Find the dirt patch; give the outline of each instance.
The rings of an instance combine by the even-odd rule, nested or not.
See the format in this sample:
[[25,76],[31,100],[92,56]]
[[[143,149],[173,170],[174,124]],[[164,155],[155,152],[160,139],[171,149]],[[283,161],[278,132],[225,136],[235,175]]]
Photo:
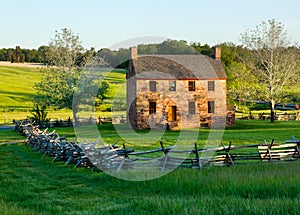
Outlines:
[[40,63],[12,63],[8,61],[0,61],[0,66],[9,66],[18,67],[22,67],[37,68],[44,67],[44,65]]

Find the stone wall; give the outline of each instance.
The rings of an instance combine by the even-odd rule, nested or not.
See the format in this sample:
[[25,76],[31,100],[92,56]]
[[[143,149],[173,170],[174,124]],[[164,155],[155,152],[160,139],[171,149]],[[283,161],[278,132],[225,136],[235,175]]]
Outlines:
[[[149,87],[149,80],[136,80],[136,101],[135,110],[136,114],[135,117],[129,117],[130,119],[135,118],[135,123],[136,127],[142,129],[152,127],[160,127],[168,125],[170,129],[187,128],[203,126],[210,126],[212,114],[208,113],[207,101],[215,101],[215,111],[214,116],[224,116],[226,113],[226,80],[219,80],[215,81],[215,91],[207,92],[207,81],[201,80],[195,80],[195,91],[188,91],[188,80],[176,80],[176,91],[169,91],[169,80],[157,80],[156,92],[150,92]],[[156,102],[156,113],[149,115],[149,102],[151,101]],[[195,102],[196,114],[190,114],[189,112],[189,102]],[[176,106],[176,121],[171,120],[170,111],[172,106]],[[134,114],[132,111],[130,114]]]

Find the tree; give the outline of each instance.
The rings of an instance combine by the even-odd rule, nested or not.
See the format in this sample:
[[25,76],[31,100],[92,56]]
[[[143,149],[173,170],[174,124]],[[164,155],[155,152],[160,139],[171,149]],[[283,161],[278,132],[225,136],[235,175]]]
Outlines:
[[[104,49],[99,50],[97,54],[97,55],[103,59],[110,65],[107,65],[114,68],[117,67],[119,64],[119,62],[117,58],[116,57],[116,53],[117,55],[116,51],[113,51],[107,48],[102,48]],[[128,56],[127,57],[128,59]]]
[[39,50],[33,49],[22,49],[22,52],[24,56],[25,62],[41,63],[39,62],[41,62],[40,57],[39,55],[41,54],[37,51]]
[[[79,79],[82,68],[90,59],[87,59],[93,55],[94,51],[93,49],[85,55],[84,50],[79,39],[79,36],[74,34],[71,30],[65,29],[60,32],[56,31],[55,37],[51,41],[48,47],[41,48],[45,55],[44,61],[47,67],[42,70],[43,74],[43,77],[41,81],[35,84],[38,94],[35,99],[37,103],[52,107],[55,109],[60,109],[64,108],[71,109],[73,113],[73,118],[76,125],[77,119],[78,104],[73,104],[73,95],[76,90],[76,84]],[[90,82],[90,83],[84,87],[99,87],[94,83]],[[89,91],[84,89],[79,89],[82,91]]]
[[230,42],[227,42],[223,43],[216,45],[217,47],[221,48],[222,53],[221,55],[221,59],[222,63],[225,68],[228,67],[233,66],[231,65],[236,63],[241,61],[238,58],[238,53],[241,53],[241,49],[237,46],[234,44]]
[[12,56],[11,63],[24,63],[25,57],[24,59],[24,54],[23,54],[21,49],[20,46],[16,46],[16,47]]
[[228,104],[232,103],[240,109],[242,102],[245,102],[252,97],[252,93],[255,88],[255,80],[254,76],[251,72],[246,66],[240,59],[241,56],[247,55],[248,50],[242,48],[230,42],[227,42],[216,45],[218,47],[222,49],[221,61],[225,70],[227,77],[227,94]]
[[129,63],[129,56],[130,54],[129,49],[121,48],[120,48],[116,54],[115,57],[118,63],[117,67],[120,68],[127,68]]
[[48,112],[46,112],[46,106],[44,104],[40,105],[38,104],[34,104],[34,105],[31,111],[32,116],[31,119],[32,119],[38,123],[38,124],[42,124],[46,122],[48,120],[47,117]]
[[241,107],[241,103],[242,101],[246,102],[246,100],[253,97],[253,93],[255,92],[255,85],[256,87],[255,77],[247,67],[244,63],[234,61],[229,65],[231,66],[225,66],[227,77],[227,89],[228,99],[234,101],[238,101],[237,105],[239,109]]
[[188,45],[186,41],[182,40],[179,41],[175,40],[166,40],[161,43],[157,45],[157,54],[172,54],[176,55],[187,54],[198,54],[198,52],[192,47]]
[[139,54],[143,54],[152,55],[157,53],[157,45],[159,44],[141,44],[136,48],[138,48],[138,52]]
[[209,56],[213,55],[213,51],[211,47],[207,44],[203,45],[200,44],[200,42],[194,42],[190,45],[194,48],[200,53],[204,55],[208,55]]
[[249,49],[249,55],[243,59],[245,63],[256,77],[261,87],[257,88],[259,98],[269,103],[271,114],[271,122],[275,122],[275,104],[282,101],[284,91],[286,87],[293,83],[298,78],[299,66],[299,50],[290,40],[287,33],[284,29],[284,24],[277,22],[274,19],[267,22],[263,22],[256,27],[256,29],[247,31],[241,36],[241,40],[244,46]]
[[45,65],[49,65],[48,58],[47,60],[47,56],[46,52],[47,53],[49,49],[49,46],[41,45],[43,46],[41,46],[38,48],[39,62],[45,64]]

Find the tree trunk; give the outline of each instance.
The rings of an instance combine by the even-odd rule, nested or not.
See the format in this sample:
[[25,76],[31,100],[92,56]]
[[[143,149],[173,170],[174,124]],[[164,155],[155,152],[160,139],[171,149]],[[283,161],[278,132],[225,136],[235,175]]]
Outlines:
[[274,100],[271,100],[270,102],[270,106],[271,114],[270,119],[271,123],[274,123],[275,121],[275,104]]

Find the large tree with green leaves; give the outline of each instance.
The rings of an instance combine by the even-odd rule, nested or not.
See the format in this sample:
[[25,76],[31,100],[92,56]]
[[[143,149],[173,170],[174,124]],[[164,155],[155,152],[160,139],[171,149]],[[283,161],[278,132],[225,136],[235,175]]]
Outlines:
[[234,102],[234,103],[237,107],[237,109],[241,108],[243,101],[246,105],[246,101],[251,98],[255,97],[255,93],[254,95],[256,83],[255,77],[251,72],[246,66],[246,65],[240,62],[234,61],[229,66],[225,66],[226,71],[227,75],[227,96],[229,100]]
[[257,25],[254,30],[249,30],[242,34],[241,39],[243,46],[249,49],[249,54],[244,58],[244,62],[255,76],[259,84],[257,88],[257,99],[261,99],[269,103],[271,114],[271,122],[274,122],[275,118],[275,104],[283,100],[285,88],[290,85],[298,79],[299,69],[299,58],[300,60],[299,50],[294,43],[292,43],[287,33],[284,29],[284,25],[281,23],[274,20],[270,20]]
[[[52,107],[55,109],[60,109],[64,108],[71,109],[73,113],[73,118],[76,124],[77,120],[78,104],[74,105],[73,100],[74,92],[78,91],[76,85],[80,77],[81,71],[86,62],[88,62],[93,55],[85,54],[78,35],[75,35],[70,29],[63,29],[60,31],[56,31],[55,35],[45,50],[45,58],[46,67],[42,69],[43,77],[41,81],[35,84],[35,88],[38,90],[38,94],[35,100],[36,104],[43,106],[44,105]],[[100,87],[94,82],[91,81],[84,87],[99,88],[98,97],[103,98],[103,95],[109,87],[107,83],[102,84]],[[79,89],[82,91],[88,91],[88,89]],[[92,49],[91,52],[95,52]]]
[[227,78],[227,95],[228,103],[231,103],[238,107],[237,109],[241,108],[243,101],[246,106],[246,101],[252,98],[253,94],[253,89],[255,89],[255,78],[247,66],[242,62],[240,58],[248,54],[248,49],[244,49],[230,42],[226,42],[217,45],[217,47],[221,48],[222,52],[222,63],[226,72]]

